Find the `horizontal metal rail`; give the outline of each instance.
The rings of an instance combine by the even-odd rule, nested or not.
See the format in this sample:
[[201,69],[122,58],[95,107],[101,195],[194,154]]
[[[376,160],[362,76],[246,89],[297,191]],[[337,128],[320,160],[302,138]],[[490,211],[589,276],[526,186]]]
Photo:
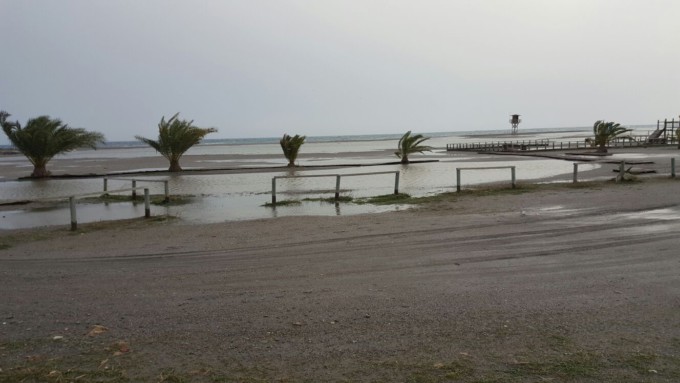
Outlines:
[[456,189],[459,193],[461,190],[461,170],[484,170],[505,169],[511,169],[511,180],[512,188],[516,188],[516,177],[515,166],[501,166],[499,167],[474,167],[456,168]]
[[[164,202],[169,202],[169,185],[168,180],[162,180],[140,179],[133,178],[111,177],[103,177],[103,191],[106,195],[108,191],[108,180],[131,181],[132,183],[132,188],[136,188],[136,182],[160,183],[164,183]],[[132,189],[132,199],[136,198],[136,189]]]
[[394,195],[398,194],[399,182],[400,171],[386,171],[384,172],[369,172],[363,173],[341,174],[333,174],[311,175],[278,176],[272,177],[272,205],[276,205],[276,179],[306,178],[334,177],[336,178],[335,199],[339,200],[341,177],[362,176],[372,175],[391,174],[395,174]]
[[[101,193],[86,193],[72,196],[68,197],[70,210],[71,220],[71,230],[73,231],[77,230],[76,200],[80,198],[97,195],[101,195]],[[135,187],[131,188],[128,188],[111,190],[108,192],[112,193],[132,191],[136,191],[136,189],[143,189],[144,191],[145,214],[145,218],[150,217],[150,200],[149,189],[146,187]]]

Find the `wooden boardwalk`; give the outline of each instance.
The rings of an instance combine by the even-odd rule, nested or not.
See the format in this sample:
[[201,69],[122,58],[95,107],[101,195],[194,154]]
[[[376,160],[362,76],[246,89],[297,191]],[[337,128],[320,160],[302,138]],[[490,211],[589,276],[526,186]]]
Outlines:
[[[557,141],[544,139],[542,140],[492,141],[486,142],[447,144],[446,151],[463,151],[486,152],[516,152],[539,151],[553,151],[579,149],[596,149],[589,142],[583,141]],[[633,136],[632,139],[625,139],[621,138],[610,141],[607,145],[607,148],[640,147],[653,146],[678,145],[677,137],[670,137],[662,142],[650,140],[649,136]]]

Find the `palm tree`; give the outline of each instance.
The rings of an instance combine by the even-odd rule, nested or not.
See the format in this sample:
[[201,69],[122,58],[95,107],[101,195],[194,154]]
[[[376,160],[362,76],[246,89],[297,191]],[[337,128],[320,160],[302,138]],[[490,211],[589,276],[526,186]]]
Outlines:
[[597,147],[597,152],[607,153],[607,149],[606,146],[608,142],[618,137],[632,139],[630,136],[626,136],[620,137],[625,133],[629,132],[632,130],[620,126],[620,123],[610,122],[606,122],[602,120],[597,120],[594,124],[593,128],[594,138],[591,142]]
[[182,120],[178,119],[179,112],[166,121],[163,116],[158,126],[159,133],[157,141],[139,136],[135,136],[135,138],[149,145],[170,161],[169,172],[178,172],[182,170],[179,161],[183,154],[189,149],[200,142],[207,134],[217,132],[216,128],[200,128],[192,125],[193,121]]
[[53,119],[46,115],[28,120],[25,127],[21,127],[20,123],[7,121],[10,114],[4,111],[0,111],[0,125],[14,147],[27,157],[34,167],[31,177],[38,178],[46,177],[51,174],[46,168],[47,163],[56,155],[84,147],[96,148],[96,144],[104,142],[104,136],[97,132],[89,132],[81,128],[71,128],[58,119]]
[[300,148],[304,143],[306,136],[296,135],[292,137],[285,133],[280,141],[281,147],[283,151],[285,158],[289,161],[287,167],[294,167]]
[[419,134],[412,136],[410,130],[403,135],[399,141],[398,145],[398,149],[395,153],[396,157],[401,158],[401,164],[409,164],[408,155],[414,153],[422,153],[425,151],[430,151],[432,147],[421,145],[424,141],[429,140],[429,137],[424,137],[423,135]]

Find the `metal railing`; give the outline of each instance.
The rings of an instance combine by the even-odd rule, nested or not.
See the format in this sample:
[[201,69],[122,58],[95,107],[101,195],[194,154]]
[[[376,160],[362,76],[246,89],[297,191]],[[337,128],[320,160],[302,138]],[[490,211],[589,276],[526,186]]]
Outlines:
[[[578,166],[586,164],[596,164],[599,162],[573,162],[573,176],[572,183],[578,183]],[[625,160],[621,160],[623,161],[618,162],[618,174],[616,178],[616,182],[620,182],[624,179],[623,177],[626,172],[625,167]],[[676,178],[676,158],[671,156],[670,161],[671,172],[669,177]],[[610,161],[606,163],[611,163]]]
[[462,183],[461,174],[461,170],[481,170],[504,169],[511,169],[511,180],[512,188],[516,188],[516,177],[515,166],[502,166],[500,167],[474,167],[460,168],[456,168],[456,189],[459,193],[461,190],[461,181]]
[[[573,141],[559,142],[548,140],[525,140],[521,141],[495,141],[471,143],[466,143],[446,144],[447,151],[473,151],[508,152],[517,151],[521,152],[534,151],[568,150],[575,149],[592,149],[596,148],[589,142],[583,141]],[[606,148],[641,147],[653,145],[673,145],[678,143],[676,136],[670,136],[665,139],[663,143],[656,143],[648,141],[648,136],[634,136],[630,139],[621,137],[614,139],[607,143]]]
[[[77,230],[76,200],[79,198],[91,196],[98,196],[102,193],[86,193],[68,197],[70,210],[71,222],[71,230],[73,231]],[[149,189],[145,187],[136,187],[134,188],[130,188],[111,190],[107,191],[110,193],[122,192],[131,191],[136,191],[133,189],[143,189],[144,191],[145,214],[145,218],[150,217],[150,202]]]
[[169,202],[169,185],[168,180],[162,180],[140,179],[130,178],[108,177],[103,177],[103,193],[108,195],[108,181],[111,180],[127,181],[131,181],[132,198],[134,199],[136,198],[137,182],[158,183],[164,183],[164,202]]
[[331,177],[336,177],[335,195],[335,199],[339,200],[340,190],[341,177],[365,176],[368,175],[395,174],[394,195],[398,194],[399,185],[399,181],[400,171],[388,171],[384,172],[369,172],[365,173],[339,174],[306,175],[284,176],[276,176],[272,178],[272,204],[275,205],[276,203],[276,179],[304,178]]

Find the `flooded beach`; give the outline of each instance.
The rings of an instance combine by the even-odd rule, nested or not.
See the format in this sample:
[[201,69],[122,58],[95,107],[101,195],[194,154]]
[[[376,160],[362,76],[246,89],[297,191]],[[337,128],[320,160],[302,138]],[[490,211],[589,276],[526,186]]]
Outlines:
[[[83,177],[40,180],[13,180],[5,178],[0,181],[0,202],[6,204],[18,201],[43,201],[39,207],[18,205],[5,207],[0,220],[0,229],[7,229],[67,224],[69,215],[67,197],[74,195],[103,192],[103,177],[110,177],[108,190],[129,188],[134,178],[139,186],[148,187],[151,195],[163,194],[163,181],[168,181],[170,195],[182,196],[187,203],[151,206],[151,214],[180,217],[179,223],[208,223],[302,215],[345,215],[391,211],[407,209],[407,205],[335,204],[319,200],[332,198],[336,187],[336,175],[341,175],[340,196],[360,198],[392,194],[395,186],[394,174],[348,176],[359,173],[399,172],[398,191],[417,197],[456,191],[456,168],[504,167],[515,166],[517,182],[567,182],[571,180],[572,162],[545,158],[509,156],[470,152],[446,152],[446,144],[484,141],[480,136],[452,134],[432,137],[428,142],[433,150],[413,157],[414,163],[404,165],[397,163],[394,153],[395,139],[309,142],[303,146],[296,168],[287,168],[278,143],[256,143],[236,145],[207,144],[194,147],[181,159],[185,172],[177,174],[166,173],[167,161],[149,147],[125,147],[71,152],[56,158],[49,165],[54,175],[78,175]],[[78,221],[85,222],[130,218],[144,215],[144,203],[118,202],[78,203]],[[461,175],[463,187],[492,183],[510,183],[510,171],[506,169],[483,170],[465,170]],[[6,176],[26,176],[30,170],[30,163],[20,155],[0,156],[0,168]],[[563,132],[539,132],[512,137],[519,140],[574,140],[587,136],[587,131],[568,130]],[[271,201],[273,177],[305,176],[305,178],[282,178],[277,180],[276,190],[278,201],[295,201],[299,203],[272,207],[263,206]],[[663,158],[667,154],[642,153],[614,154],[611,158]],[[579,165],[579,171],[586,180],[589,173],[602,167],[599,163]],[[507,137],[490,135],[486,140],[503,139]]]

